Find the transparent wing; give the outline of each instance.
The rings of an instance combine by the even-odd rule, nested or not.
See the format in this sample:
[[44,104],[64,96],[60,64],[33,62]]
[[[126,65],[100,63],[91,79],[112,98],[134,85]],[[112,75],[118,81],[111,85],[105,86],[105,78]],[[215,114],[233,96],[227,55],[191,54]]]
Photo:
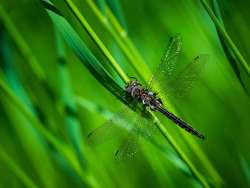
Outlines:
[[161,61],[157,68],[153,74],[152,77],[149,82],[148,87],[150,87],[154,85],[154,83],[158,83],[163,80],[169,80],[175,72],[176,70],[176,63],[178,59],[179,55],[181,51],[182,41],[180,35],[176,35],[173,37],[171,37],[170,41],[169,39],[169,44],[164,54],[161,59]]
[[[195,84],[196,81],[200,75],[200,73],[208,60],[208,55],[206,54],[201,54],[195,58],[186,66],[180,71],[171,75],[167,74],[161,74],[165,72],[162,70],[161,73],[155,73],[153,81],[151,81],[152,86],[150,87],[154,87],[154,90],[159,91],[160,94],[166,96],[172,100],[175,100],[180,98],[188,94],[188,93],[192,88]],[[162,67],[162,69],[166,69],[168,70],[168,68],[164,67]],[[165,63],[166,66],[168,66],[168,63]]]
[[181,51],[182,41],[180,35],[176,35],[170,39],[168,47],[158,66],[149,82],[148,87],[164,95],[170,98],[179,98],[185,96],[188,92],[193,87],[195,82],[199,76],[199,74],[204,66],[209,56],[204,54],[198,56],[181,71],[178,73],[176,69],[176,64],[178,60],[179,55]]
[[120,146],[115,153],[115,159],[118,161],[124,161],[128,160],[133,159],[136,154],[138,150],[139,136],[140,135],[136,133],[135,130],[132,130],[123,141]]
[[137,116],[137,117],[133,124],[133,128],[132,131],[130,131],[123,141],[118,149],[115,154],[115,159],[119,161],[124,161],[128,160],[133,159],[137,152],[139,147],[138,146],[139,141],[140,137],[143,137],[147,139],[151,137],[154,133],[156,129],[156,127],[148,120],[138,115]]
[[119,112],[120,113],[115,114],[113,118],[108,121],[88,134],[87,139],[87,143],[90,147],[94,147],[108,141],[112,141],[118,143],[118,148],[115,154],[115,159],[119,161],[123,161],[132,159],[135,155],[137,153],[139,137],[141,136],[147,138],[151,136],[156,129],[154,125],[148,120],[142,117],[127,107],[126,107]]
[[123,108],[123,109],[114,115],[111,119],[107,121],[103,124],[92,131],[87,135],[87,137],[86,141],[89,146],[94,147],[98,145],[102,144],[108,141],[116,139],[123,136],[123,134],[131,129],[131,119],[133,119],[134,118],[130,112],[131,110],[127,108]]
[[203,69],[205,65],[208,60],[208,55],[204,54],[203,54],[194,58],[192,62],[191,62],[181,71],[177,74],[164,85],[162,83],[162,90],[166,96],[172,97],[176,98],[181,97],[187,94],[193,87],[198,79],[200,75],[200,73]]

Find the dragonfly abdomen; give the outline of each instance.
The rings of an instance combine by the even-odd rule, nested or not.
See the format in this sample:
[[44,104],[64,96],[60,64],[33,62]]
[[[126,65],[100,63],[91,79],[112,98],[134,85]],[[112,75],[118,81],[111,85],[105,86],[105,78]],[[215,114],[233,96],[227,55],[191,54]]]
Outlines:
[[187,123],[164,108],[162,107],[158,107],[158,110],[166,116],[176,124],[180,127],[184,129],[188,132],[202,139],[205,139],[204,135],[199,132],[196,130],[191,126]]

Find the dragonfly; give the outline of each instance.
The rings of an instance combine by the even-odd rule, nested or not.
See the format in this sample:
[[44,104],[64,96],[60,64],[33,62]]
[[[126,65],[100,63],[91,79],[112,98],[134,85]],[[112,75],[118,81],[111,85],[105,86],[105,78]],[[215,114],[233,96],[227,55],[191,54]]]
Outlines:
[[[143,108],[153,111],[157,111],[161,113],[175,124],[186,131],[199,138],[204,140],[205,136],[197,130],[193,128],[190,124],[173,113],[169,111],[162,101],[158,94],[164,95],[168,98],[172,99],[177,98],[190,91],[198,77],[206,62],[208,57],[206,54],[202,54],[196,57],[187,65],[181,71],[177,72],[177,63],[181,52],[182,40],[180,35],[176,35],[169,40],[169,45],[162,58],[160,63],[146,86],[143,86],[137,79],[133,78],[130,82],[125,85],[124,91],[126,100],[134,104],[139,104],[143,106]],[[136,150],[139,137],[143,135],[147,137],[151,136],[154,129],[153,123],[138,115],[129,112],[129,110],[123,110],[118,113],[110,120],[94,130],[86,137],[89,143],[99,140],[99,143],[105,142],[105,140],[113,137],[119,133],[116,129],[118,124],[125,128],[129,129],[128,134],[122,142],[115,153],[116,159],[129,159],[134,157]],[[134,119],[129,122],[127,119]],[[129,113],[131,117],[126,117]],[[131,124],[129,128],[126,125]]]

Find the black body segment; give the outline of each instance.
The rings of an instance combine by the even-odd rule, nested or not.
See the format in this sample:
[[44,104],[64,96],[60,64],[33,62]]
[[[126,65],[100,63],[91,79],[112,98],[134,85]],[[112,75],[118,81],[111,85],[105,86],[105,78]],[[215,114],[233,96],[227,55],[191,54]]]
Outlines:
[[180,127],[184,129],[188,132],[202,139],[205,139],[204,135],[200,133],[192,127],[187,123],[164,108],[163,107],[159,107],[158,110],[159,111],[169,118],[171,120]]

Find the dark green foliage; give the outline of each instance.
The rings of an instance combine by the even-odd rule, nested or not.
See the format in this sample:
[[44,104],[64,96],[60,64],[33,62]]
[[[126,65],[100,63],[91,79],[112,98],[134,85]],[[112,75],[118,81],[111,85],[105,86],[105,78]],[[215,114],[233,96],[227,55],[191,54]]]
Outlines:
[[[162,0],[158,1],[146,0],[131,1],[109,0],[66,0],[62,1],[48,0],[36,1],[14,0],[10,1],[0,0],[0,98],[0,146],[0,187],[245,187],[249,186],[249,112],[249,62],[250,58],[249,47],[249,3],[245,1],[210,1]],[[171,122],[157,113],[144,115],[154,120],[158,128],[152,137],[147,137],[143,131],[138,153],[132,161],[118,162],[114,160],[113,151],[117,148],[115,140],[106,142],[92,149],[86,142],[87,135],[94,129],[113,117],[127,102],[124,98],[123,88],[130,76],[136,76],[144,84],[150,79],[150,75],[158,64],[170,37],[179,32],[183,40],[183,50],[177,66],[180,70],[199,54],[209,54],[209,59],[196,85],[187,97],[169,101],[163,96],[167,108],[187,121],[193,126],[205,134],[206,140],[202,142],[180,129]]]

